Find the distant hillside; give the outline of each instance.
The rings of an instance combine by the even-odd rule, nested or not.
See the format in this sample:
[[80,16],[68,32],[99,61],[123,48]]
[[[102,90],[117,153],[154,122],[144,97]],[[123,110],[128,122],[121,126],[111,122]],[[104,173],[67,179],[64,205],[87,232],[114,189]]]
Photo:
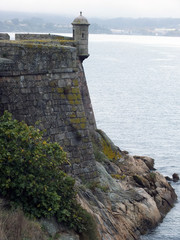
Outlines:
[[112,33],[116,34],[120,34],[141,35],[152,35],[173,36],[180,36],[180,19],[178,18],[115,18],[113,19],[91,19],[92,24],[94,22],[98,24],[100,26],[104,26],[109,29]]
[[[91,23],[90,28],[90,33],[94,33],[101,34],[99,33],[109,34],[114,33],[114,34],[149,35],[177,36],[180,36],[180,18],[123,18],[119,17],[121,18],[106,19],[92,18],[88,18],[88,21]],[[58,32],[60,33],[65,32],[69,33],[72,32],[72,27],[71,23],[76,16],[68,16],[37,13],[8,12],[0,11],[0,32],[46,32],[51,33]]]
[[[0,11],[0,32],[41,32],[56,33],[60,32],[63,33],[71,33],[72,31],[72,26],[71,24],[73,20],[76,16],[69,17],[67,16],[57,15],[45,14],[41,14],[14,12],[6,12]],[[96,23],[92,23],[89,29],[91,34],[92,33],[106,33],[108,34],[112,32],[107,28],[102,26],[101,26]]]
[[42,20],[46,23],[48,22],[57,23],[66,24],[70,24],[75,16],[68,16],[53,14],[34,13],[18,12],[4,11],[0,11],[0,21],[10,20],[11,19],[18,18],[20,20],[24,20],[32,18],[37,18],[44,19]]
[[92,19],[92,22],[96,22],[97,24],[106,26],[108,28],[126,29],[139,28],[180,28],[180,18],[116,18],[112,19],[104,19],[106,20],[98,19]]

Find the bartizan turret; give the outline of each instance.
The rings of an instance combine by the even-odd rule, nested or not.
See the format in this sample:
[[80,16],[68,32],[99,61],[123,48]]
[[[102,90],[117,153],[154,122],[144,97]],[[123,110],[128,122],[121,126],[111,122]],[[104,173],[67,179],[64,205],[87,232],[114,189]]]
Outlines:
[[89,57],[88,48],[88,29],[90,24],[89,24],[87,20],[83,15],[82,17],[82,12],[80,12],[80,16],[76,17],[72,23],[73,27],[73,38],[78,44],[78,54],[81,61],[82,61],[88,57]]

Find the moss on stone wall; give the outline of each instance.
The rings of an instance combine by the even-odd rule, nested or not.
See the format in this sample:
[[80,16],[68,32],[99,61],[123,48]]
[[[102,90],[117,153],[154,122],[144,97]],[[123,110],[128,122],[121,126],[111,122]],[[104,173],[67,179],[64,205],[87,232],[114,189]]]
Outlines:
[[[79,83],[77,79],[73,79],[75,80],[72,80],[71,84],[63,87],[57,87],[58,85],[58,80],[53,80],[49,82],[49,84],[51,88],[54,93],[57,93],[61,100],[67,100],[67,105],[69,105],[69,111],[67,115],[69,123],[67,121],[67,125],[69,125],[73,128],[76,133],[76,138],[79,139],[82,137],[80,135],[78,131],[81,130],[85,130],[87,127],[87,119],[86,119],[84,111],[80,111],[78,105],[79,107],[82,103],[81,99],[82,99],[79,87]],[[65,84],[64,82],[62,85]]]
[[75,85],[76,87],[79,86],[78,79],[77,79],[73,80],[74,87]]
[[34,40],[15,40],[11,41],[5,40],[2,42],[5,43],[13,45],[25,46],[25,47],[30,48],[36,47],[39,48],[45,47],[45,48],[49,47],[50,48],[63,48],[64,51],[66,51],[66,47],[70,46],[74,47],[75,45],[75,41],[71,40],[55,40],[57,41],[49,40],[40,40],[36,39]]

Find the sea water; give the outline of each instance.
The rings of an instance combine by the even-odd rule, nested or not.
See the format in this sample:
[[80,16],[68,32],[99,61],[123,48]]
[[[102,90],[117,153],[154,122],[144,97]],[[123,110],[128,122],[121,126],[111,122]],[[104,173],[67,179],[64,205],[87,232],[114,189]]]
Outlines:
[[[166,176],[171,176],[175,172],[180,174],[180,37],[140,36],[102,35],[90,35],[89,44],[90,57],[84,61],[84,66],[89,89],[92,103],[97,123],[97,127],[105,131],[108,135],[121,150],[128,150],[130,154],[137,155],[147,155],[155,159],[155,167],[158,171]],[[180,240],[180,203],[177,201],[174,208],[169,212],[161,224],[154,230],[141,238],[144,240]],[[172,183],[179,198],[180,196],[180,183]]]

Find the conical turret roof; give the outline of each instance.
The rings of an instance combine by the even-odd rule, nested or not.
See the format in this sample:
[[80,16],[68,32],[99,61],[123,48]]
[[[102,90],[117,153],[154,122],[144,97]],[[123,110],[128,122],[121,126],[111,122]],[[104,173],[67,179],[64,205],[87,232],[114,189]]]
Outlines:
[[82,12],[80,12],[80,15],[74,19],[74,22],[73,20],[72,25],[79,25],[77,24],[82,25],[90,25],[87,19],[83,16],[82,17]]

